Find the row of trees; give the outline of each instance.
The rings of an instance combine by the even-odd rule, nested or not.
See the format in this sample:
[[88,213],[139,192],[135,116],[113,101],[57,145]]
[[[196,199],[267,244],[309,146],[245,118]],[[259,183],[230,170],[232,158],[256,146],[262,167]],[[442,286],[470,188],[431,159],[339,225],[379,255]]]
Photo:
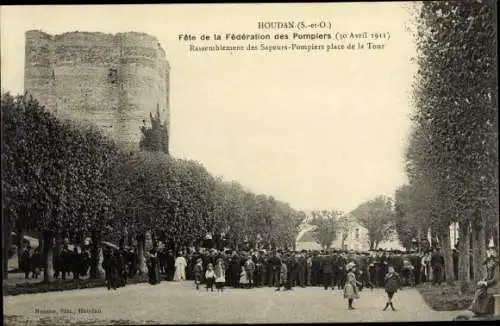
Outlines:
[[194,161],[177,159],[166,154],[169,146],[161,138],[166,135],[165,125],[159,122],[159,116],[152,117],[152,128],[143,128],[144,137],[140,145],[143,151],[124,151],[93,126],[58,119],[29,96],[13,96],[2,93],[1,108],[3,125],[2,150],[2,175],[4,250],[4,277],[7,276],[7,251],[10,247],[11,231],[15,230],[21,240],[24,230],[40,231],[45,260],[44,281],[51,281],[54,240],[57,247],[66,236],[72,243],[82,243],[85,237],[92,237],[92,256],[91,277],[99,277],[98,260],[101,240],[117,241],[131,239],[137,240],[141,265],[144,266],[143,256],[146,232],[175,248],[197,244],[208,233],[224,233],[230,245],[236,247],[247,241],[260,242],[270,246],[293,246],[300,222],[304,219],[304,214],[295,210],[287,204],[265,195],[255,195],[236,182],[227,182],[213,176],[200,164]]
[[465,292],[470,281],[468,248],[472,247],[475,261],[474,276],[476,280],[485,276],[481,263],[486,257],[487,241],[493,236],[498,250],[498,126],[496,68],[496,37],[495,22],[496,2],[489,1],[456,1],[424,2],[418,9],[415,32],[418,54],[417,59],[418,71],[414,86],[414,101],[413,126],[407,150],[407,174],[410,182],[396,192],[396,226],[399,237],[406,246],[412,238],[420,238],[426,234],[429,227],[443,249],[446,265],[446,281],[453,283],[453,274],[449,227],[452,222],[459,223],[459,279]]
[[367,232],[367,239],[358,239],[361,240],[367,240],[370,250],[376,250],[380,243],[389,239],[394,233],[395,217],[393,206],[393,200],[387,196],[380,195],[371,200],[366,201],[347,214],[337,210],[327,210],[315,211],[311,212],[312,218],[309,223],[314,226],[313,237],[317,243],[326,249],[331,247],[332,243],[340,236],[340,247],[344,248],[345,243],[349,236],[355,235],[355,229],[357,225],[363,227]]

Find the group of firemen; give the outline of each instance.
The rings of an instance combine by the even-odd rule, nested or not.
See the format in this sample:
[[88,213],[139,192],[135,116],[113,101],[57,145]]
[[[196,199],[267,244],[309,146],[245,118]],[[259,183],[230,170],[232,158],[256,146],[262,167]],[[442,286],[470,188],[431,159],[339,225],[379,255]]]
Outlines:
[[[346,265],[352,263],[356,265],[357,277],[363,287],[379,288],[384,286],[384,278],[390,265],[400,274],[404,285],[411,286],[424,282],[441,283],[444,279],[444,260],[439,248],[424,253],[380,250],[364,252],[333,250],[309,251],[275,250],[271,251],[261,250],[235,251],[198,248],[181,253],[187,261],[186,277],[189,281],[194,279],[193,268],[200,258],[205,271],[209,264],[215,265],[220,257],[224,263],[226,285],[236,288],[240,287],[240,275],[243,269],[248,276],[248,288],[266,286],[278,286],[283,278],[281,265],[286,264],[286,288],[312,286],[343,289],[346,280]],[[136,247],[119,247],[121,248],[104,247],[102,267],[105,272],[108,289],[124,286],[129,278],[141,272]],[[65,279],[70,272],[75,279],[88,274],[90,265],[90,248],[85,246],[81,248],[76,246],[71,251],[65,243],[60,252],[54,254],[55,277]],[[153,259],[147,259],[148,269],[158,270],[152,280],[153,285],[163,280],[172,281],[174,277],[176,255],[173,250],[164,247],[154,250],[154,254],[148,254]],[[33,250],[29,246],[22,254],[22,267],[28,279],[30,271],[33,278],[37,278],[42,268],[42,256],[38,249]]]
[[[86,246],[80,247],[74,246],[73,250],[70,250],[68,244],[64,244],[60,250],[55,252],[53,258],[54,274],[54,278],[58,279],[60,277],[64,280],[71,273],[74,279],[78,279],[87,275],[90,265],[90,249]],[[43,256],[40,247],[33,248],[28,244],[21,254],[20,269],[25,273],[25,279],[29,279],[31,274],[31,278],[37,279],[43,269]]]
[[234,287],[240,287],[240,275],[243,269],[248,277],[249,288],[265,286],[279,286],[280,280],[285,277],[281,272],[283,262],[286,266],[286,277],[285,288],[312,286],[321,286],[325,288],[334,288],[343,289],[346,281],[346,266],[350,263],[356,265],[357,278],[362,283],[362,287],[375,288],[382,288],[384,284],[384,278],[390,265],[400,274],[403,284],[407,286],[414,286],[422,282],[432,281],[434,283],[442,283],[444,276],[444,259],[438,247],[433,250],[425,253],[380,250],[368,252],[342,251],[338,250],[318,251],[299,251],[278,250],[270,252],[259,250],[240,252],[230,250],[224,251],[210,250],[190,252],[187,256],[187,279],[193,279],[193,268],[200,257],[205,271],[209,264],[214,265],[219,258],[223,259],[226,270],[226,285]]

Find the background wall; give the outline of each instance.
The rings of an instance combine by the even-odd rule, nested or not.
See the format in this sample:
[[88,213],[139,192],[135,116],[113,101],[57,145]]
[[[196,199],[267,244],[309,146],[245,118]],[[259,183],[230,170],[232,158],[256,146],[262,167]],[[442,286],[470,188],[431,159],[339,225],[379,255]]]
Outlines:
[[134,32],[113,34],[81,32],[73,32],[53,35],[33,30],[26,33],[24,86],[26,90],[56,114],[73,119],[93,122],[120,143],[132,143],[137,145],[141,135],[139,128],[144,120],[148,121],[150,112],[156,112],[158,107],[163,119],[169,119],[169,74],[170,68],[164,51],[156,38],[147,34]]

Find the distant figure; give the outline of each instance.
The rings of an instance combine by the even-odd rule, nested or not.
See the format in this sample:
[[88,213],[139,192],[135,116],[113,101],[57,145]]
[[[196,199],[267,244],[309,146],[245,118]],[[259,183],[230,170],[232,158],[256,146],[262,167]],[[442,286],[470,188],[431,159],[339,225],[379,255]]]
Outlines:
[[307,286],[311,286],[312,284],[312,258],[311,254],[309,254],[307,255],[306,264],[306,281]]
[[249,256],[244,265],[245,270],[247,277],[249,285],[249,288],[252,288],[254,285],[254,278],[255,264],[252,259],[250,255]]
[[276,290],[276,291],[280,291],[281,286],[285,287],[287,283],[288,268],[287,267],[285,260],[283,260],[282,262],[281,260],[281,265],[279,274],[279,278],[276,281],[276,282],[278,286]]
[[226,283],[225,272],[225,266],[222,258],[218,258],[217,263],[214,270],[215,274],[215,282],[217,291],[223,292],[225,281]]
[[403,263],[402,274],[403,278],[403,282],[405,286],[414,286],[415,284],[414,271],[414,267],[411,262],[409,258],[410,257],[405,257]]
[[186,280],[186,272],[187,262],[185,258],[183,256],[183,252],[181,251],[175,261],[175,271],[174,280],[177,281],[182,281]]
[[388,269],[388,272],[385,277],[385,290],[388,296],[388,301],[386,304],[385,308],[382,310],[385,311],[390,306],[393,311],[397,310],[393,307],[392,299],[394,295],[401,287],[401,279],[398,273],[396,273],[394,269],[391,265]]
[[199,291],[199,286],[201,283],[203,276],[203,270],[202,259],[200,258],[198,258],[194,267],[194,279],[197,291],[198,289]]
[[433,274],[432,284],[434,285],[436,284],[440,285],[441,284],[443,280],[444,258],[440,251],[440,247],[436,247],[435,250],[431,256],[430,263],[432,268]]
[[154,248],[149,251],[147,262],[148,278],[150,284],[153,285],[160,283],[160,271],[158,255],[156,248]]
[[37,280],[41,272],[41,269],[43,265],[43,260],[42,255],[40,251],[40,247],[37,247],[34,252],[31,258],[32,278]]
[[118,276],[117,269],[118,265],[117,261],[116,256],[112,248],[106,247],[103,251],[103,261],[102,266],[105,271],[106,288],[109,290],[113,289],[116,290],[118,285]]
[[167,278],[168,281],[172,281],[174,277],[175,271],[175,256],[173,252],[174,251],[170,249],[169,251],[168,249],[168,253],[166,258]]
[[244,266],[242,266],[241,269],[239,283],[241,284],[242,288],[248,288],[249,282],[246,271]]
[[215,278],[216,278],[213,264],[211,263],[209,263],[205,275],[206,288],[207,292],[210,288],[211,292],[213,292],[213,286],[215,282]]
[[332,287],[332,291],[333,289],[333,281],[332,283],[333,275],[333,271],[334,267],[332,257],[328,255],[324,257],[324,258],[322,266],[323,270],[323,284],[324,290],[327,290],[330,284]]
[[348,300],[348,308],[349,310],[353,310],[356,309],[352,306],[354,299],[359,299],[358,285],[360,285],[358,281],[356,279],[355,273],[356,269],[354,264],[350,263],[346,265],[347,275],[347,279],[344,288],[344,298]]
[[428,252],[426,252],[423,256],[421,260],[421,274],[420,272],[421,278],[421,283],[423,283],[427,282],[431,280],[431,272],[430,257],[430,253]]
[[80,268],[79,264],[80,258],[80,253],[78,252],[78,248],[76,245],[73,247],[73,251],[70,251],[71,255],[70,256],[70,260],[71,264],[70,265],[70,269],[73,275],[73,279],[79,279],[80,273]]
[[25,274],[25,279],[29,279],[29,274],[31,271],[32,270],[31,265],[31,247],[29,244],[22,253],[21,259],[22,267],[23,270]]
[[498,281],[498,277],[496,274],[496,270],[498,267],[498,259],[496,255],[492,255],[483,263],[486,265],[487,271],[486,277],[481,281],[478,282],[476,291],[471,305],[472,306],[468,308],[477,316],[494,315],[494,296],[495,291],[494,287]]

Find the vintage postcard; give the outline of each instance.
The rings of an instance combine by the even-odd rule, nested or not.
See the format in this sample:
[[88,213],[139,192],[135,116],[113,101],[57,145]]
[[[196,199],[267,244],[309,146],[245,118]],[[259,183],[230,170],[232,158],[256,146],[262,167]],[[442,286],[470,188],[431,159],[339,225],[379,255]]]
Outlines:
[[4,6],[0,8],[1,46],[3,317],[6,325],[81,325],[124,324],[405,322],[489,319],[500,316],[498,249],[498,112],[496,0],[461,1],[214,4],[74,5]]

